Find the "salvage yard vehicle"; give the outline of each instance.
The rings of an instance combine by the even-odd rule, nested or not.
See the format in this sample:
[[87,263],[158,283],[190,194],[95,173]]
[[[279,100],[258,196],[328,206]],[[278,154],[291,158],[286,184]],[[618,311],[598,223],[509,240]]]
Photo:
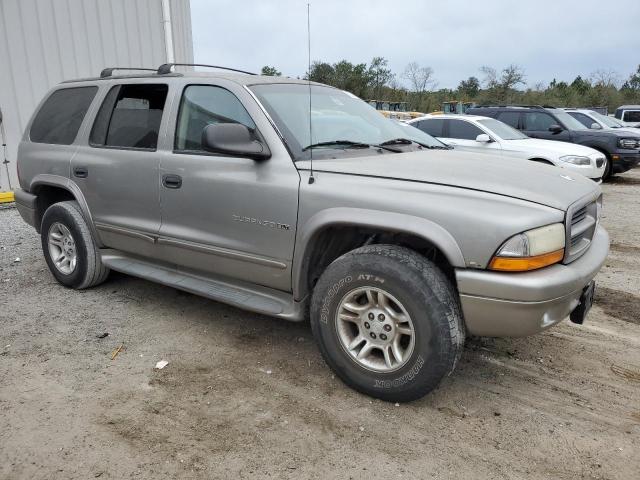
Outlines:
[[606,158],[601,152],[580,145],[530,138],[519,131],[493,118],[480,116],[455,114],[455,115],[426,116],[407,123],[457,149],[480,153],[486,153],[507,158],[519,158],[557,166],[582,175],[595,181],[600,181],[606,169]]
[[604,180],[616,173],[622,173],[638,165],[640,161],[640,134],[629,132],[620,132],[616,130],[591,130],[563,110],[551,107],[535,106],[479,106],[468,109],[467,113],[495,118],[523,132],[530,137],[574,143],[590,147],[603,153],[607,159],[607,169],[604,176]]
[[627,126],[636,128],[640,127],[640,105],[624,105],[617,108],[614,114],[615,118],[621,121]]
[[102,283],[111,269],[147,279],[256,312],[299,322],[310,316],[311,327],[325,361],[345,383],[362,392],[389,401],[410,401],[427,394],[455,369],[467,335],[522,336],[538,333],[569,317],[575,323],[583,323],[593,300],[594,278],[607,256],[610,238],[599,222],[602,203],[601,187],[586,178],[561,169],[524,162],[518,165],[453,150],[421,131],[386,119],[354,95],[325,85],[286,78],[225,71],[210,73],[174,73],[169,63],[152,74],[115,75],[111,68],[98,78],[69,81],[56,86],[39,105],[20,142],[18,159],[20,186],[15,198],[21,216],[40,233],[45,260],[54,277],[63,285],[77,290]]
[[628,126],[614,117],[604,115],[596,111],[588,109],[572,108],[564,108],[565,111],[581,123],[586,127],[593,130],[604,130],[615,129],[619,132],[625,132],[633,134],[640,134],[640,130],[634,127]]

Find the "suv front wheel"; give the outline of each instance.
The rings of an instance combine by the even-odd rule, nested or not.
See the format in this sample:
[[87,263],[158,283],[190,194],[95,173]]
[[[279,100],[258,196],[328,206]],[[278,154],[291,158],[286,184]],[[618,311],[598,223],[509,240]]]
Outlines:
[[108,277],[109,269],[103,265],[95,241],[76,201],[66,201],[51,205],[45,212],[41,226],[41,241],[45,259],[51,272],[59,283],[67,287],[78,289],[84,289],[101,283]]
[[441,270],[429,260],[412,250],[394,245],[371,245],[354,250],[335,260],[323,273],[314,290],[311,309],[311,326],[325,361],[346,384],[368,395],[389,401],[409,401],[417,399],[434,389],[444,377],[452,372],[464,346],[464,325],[455,291]]

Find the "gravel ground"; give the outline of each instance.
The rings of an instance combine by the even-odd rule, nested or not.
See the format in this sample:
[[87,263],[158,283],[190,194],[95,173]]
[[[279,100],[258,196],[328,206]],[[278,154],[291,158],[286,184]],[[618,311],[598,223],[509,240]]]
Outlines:
[[[135,278],[114,273],[104,285],[83,292],[68,290],[55,283],[42,258],[37,234],[22,222],[14,208],[2,208],[0,217],[0,479],[175,478],[465,478],[632,479],[640,470],[640,169],[606,183],[604,223],[612,237],[611,255],[599,276],[597,300],[584,327],[566,322],[540,335],[522,339],[478,339],[468,342],[459,369],[434,392],[418,402],[399,406],[369,399],[345,387],[325,366],[311,338],[310,327],[256,315]],[[163,370],[153,369],[161,358],[170,362]],[[122,346],[114,360],[111,353]]]

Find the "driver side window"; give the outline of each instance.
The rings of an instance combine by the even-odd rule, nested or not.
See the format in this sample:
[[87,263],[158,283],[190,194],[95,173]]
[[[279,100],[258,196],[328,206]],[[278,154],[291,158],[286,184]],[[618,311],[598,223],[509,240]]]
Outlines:
[[178,115],[175,138],[175,151],[204,151],[202,144],[202,133],[207,125],[220,123],[240,123],[253,130],[257,127],[242,104],[234,94],[224,88],[210,85],[191,85],[186,87],[183,93]]
[[524,114],[525,130],[536,131],[548,131],[550,126],[560,124],[553,117],[546,113],[538,112],[527,112]]
[[479,134],[480,135],[484,133],[481,129],[470,123],[466,121],[462,120],[458,120],[450,119],[449,122],[449,130],[448,137],[454,139],[475,140]]

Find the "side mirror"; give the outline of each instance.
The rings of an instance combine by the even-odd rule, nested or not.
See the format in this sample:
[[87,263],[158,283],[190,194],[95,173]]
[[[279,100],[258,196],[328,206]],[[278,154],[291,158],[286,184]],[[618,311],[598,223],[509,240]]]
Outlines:
[[595,122],[591,124],[590,129],[594,129],[597,130],[602,129],[602,127],[599,123]]
[[213,153],[218,153],[251,158],[255,160],[262,160],[270,158],[271,154],[268,146],[259,140],[254,132],[243,124],[237,123],[221,123],[217,124],[211,124],[204,128],[202,135],[202,145],[204,150]]
[[489,135],[487,134],[480,134],[475,138],[476,142],[487,143],[491,143],[492,141]]
[[558,133],[562,131],[563,131],[563,129],[560,125],[554,124],[550,126],[549,126],[548,130],[553,133]]

